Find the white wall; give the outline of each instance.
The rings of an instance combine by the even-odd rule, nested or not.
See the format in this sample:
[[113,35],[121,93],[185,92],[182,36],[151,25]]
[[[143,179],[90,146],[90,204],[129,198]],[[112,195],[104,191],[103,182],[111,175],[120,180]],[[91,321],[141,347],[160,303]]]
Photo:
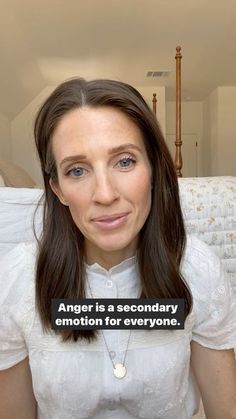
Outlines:
[[11,135],[10,122],[4,115],[0,114],[0,159],[5,160],[11,160]]
[[217,87],[206,99],[203,106],[204,110],[204,118],[203,131],[204,143],[209,155],[206,152],[206,157],[204,161],[204,167],[207,174],[213,176],[236,176],[236,87]]
[[34,121],[37,111],[42,103],[47,98],[54,88],[55,87],[46,87],[22,112],[15,117],[11,124],[12,150],[12,161],[24,168],[31,176],[35,181],[38,186],[42,186],[43,182],[40,169],[40,165],[37,158],[36,151],[34,143],[33,130]]
[[[203,176],[203,146],[202,142],[203,120],[203,111],[202,102],[189,102],[182,102],[181,109],[181,131],[183,144],[182,145],[182,155],[186,149],[187,151],[183,159],[183,173],[185,177],[184,169],[186,164],[186,157],[194,159],[194,164],[196,164],[196,173],[193,175]],[[176,130],[176,103],[171,101],[172,102],[166,102],[166,131],[167,143],[170,138],[173,142],[173,149],[174,145]],[[198,145],[196,149],[195,145],[196,141]],[[191,145],[186,143],[191,141]],[[188,161],[188,164],[191,165],[191,162]],[[191,154],[187,155],[191,152]]]
[[227,175],[236,176],[236,87],[219,87],[218,90],[218,171],[217,175]]
[[204,100],[203,105],[203,176],[210,176],[217,175],[218,159],[218,90],[216,89]]

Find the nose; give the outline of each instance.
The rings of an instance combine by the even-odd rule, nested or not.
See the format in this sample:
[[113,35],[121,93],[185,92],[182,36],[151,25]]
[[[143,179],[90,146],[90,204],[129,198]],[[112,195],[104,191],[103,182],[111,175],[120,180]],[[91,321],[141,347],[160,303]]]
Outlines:
[[108,173],[101,173],[101,172],[95,176],[96,180],[95,181],[93,195],[93,201],[104,205],[109,205],[119,198],[119,194],[114,179],[110,178]]

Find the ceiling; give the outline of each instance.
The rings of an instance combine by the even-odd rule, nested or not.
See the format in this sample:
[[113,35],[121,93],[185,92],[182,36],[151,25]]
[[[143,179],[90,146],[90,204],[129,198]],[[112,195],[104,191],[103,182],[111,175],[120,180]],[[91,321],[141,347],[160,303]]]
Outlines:
[[[174,100],[175,84],[175,49],[177,45],[182,45],[182,95],[184,100],[202,101],[216,86],[229,86],[236,85],[236,0],[63,0],[1,0],[0,9],[0,50],[1,54],[0,77],[0,112],[10,119],[14,118],[33,98],[47,86],[55,85],[67,78],[78,75],[89,79],[101,77],[118,79],[137,86],[166,85],[167,100]],[[171,72],[169,76],[158,78],[146,78],[146,72],[154,70]]]

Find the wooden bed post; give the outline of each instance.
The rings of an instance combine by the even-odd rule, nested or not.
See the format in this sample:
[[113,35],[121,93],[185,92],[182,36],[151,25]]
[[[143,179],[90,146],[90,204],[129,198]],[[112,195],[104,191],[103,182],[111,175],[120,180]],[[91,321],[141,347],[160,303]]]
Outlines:
[[152,101],[153,105],[153,112],[156,116],[156,105],[157,101],[156,97],[156,93],[153,93],[153,97]]
[[181,52],[181,47],[177,45],[176,50],[176,57],[175,55],[176,63],[176,139],[175,144],[176,148],[175,161],[176,172],[178,177],[182,177],[182,175],[181,171],[183,163],[182,162],[182,157],[181,148],[182,144],[181,137],[181,61],[182,57]]

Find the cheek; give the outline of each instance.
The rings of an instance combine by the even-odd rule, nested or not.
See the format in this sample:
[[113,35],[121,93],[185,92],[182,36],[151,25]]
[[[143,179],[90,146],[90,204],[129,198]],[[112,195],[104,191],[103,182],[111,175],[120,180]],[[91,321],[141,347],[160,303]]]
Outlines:
[[76,188],[70,187],[72,188],[67,188],[67,189],[63,194],[65,199],[67,203],[73,219],[78,219],[83,218],[84,215],[88,209],[90,201],[90,198],[88,192],[89,191],[84,188]]
[[142,171],[141,173],[137,173],[134,179],[132,179],[130,183],[128,180],[128,176],[127,179],[126,184],[127,188],[130,192],[134,198],[137,202],[145,204],[145,202],[150,194],[151,197],[151,176],[149,171]]
[[74,222],[77,227],[82,233],[83,234],[85,234],[86,219],[86,215],[88,214],[89,209],[89,205],[87,205],[85,200],[81,197],[76,199],[70,199],[72,200],[68,202],[68,207],[72,218]]
[[150,172],[143,172],[138,175],[136,179],[129,182],[127,178],[126,185],[126,197],[129,202],[134,206],[136,215],[136,221],[139,225],[144,223],[147,218],[151,208],[152,197],[151,180]]

